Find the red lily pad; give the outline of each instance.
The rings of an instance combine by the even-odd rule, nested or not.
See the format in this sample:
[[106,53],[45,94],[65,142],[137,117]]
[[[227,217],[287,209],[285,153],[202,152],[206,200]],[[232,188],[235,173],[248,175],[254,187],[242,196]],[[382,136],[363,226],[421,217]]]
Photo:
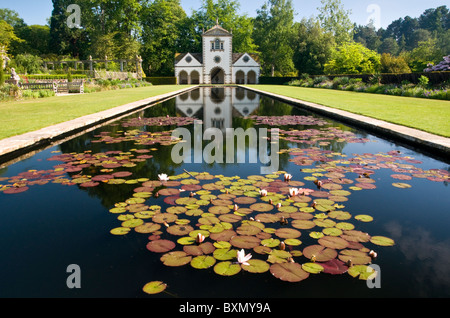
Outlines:
[[230,239],[230,244],[238,248],[245,249],[250,249],[260,245],[261,240],[258,238],[253,236],[243,235],[236,235]]
[[12,187],[4,190],[3,193],[8,194],[15,194],[24,192],[28,190],[30,188],[26,186],[22,186],[24,187]]
[[161,239],[162,240],[157,240],[151,241],[146,245],[147,249],[153,252],[160,253],[164,253],[168,252],[174,248],[175,248],[176,244],[173,242],[169,240]]
[[304,248],[303,252],[304,256],[311,260],[312,259],[313,259],[318,262],[326,262],[335,258],[338,254],[336,250],[322,246],[323,245],[311,245],[305,248]]
[[348,266],[343,262],[337,259],[333,259],[329,261],[324,263],[320,263],[320,265],[324,268],[323,272],[328,274],[337,275],[345,273],[348,271]]
[[303,270],[301,265],[297,263],[277,263],[270,266],[270,271],[273,276],[283,281],[292,282],[299,282],[309,277],[309,273]]

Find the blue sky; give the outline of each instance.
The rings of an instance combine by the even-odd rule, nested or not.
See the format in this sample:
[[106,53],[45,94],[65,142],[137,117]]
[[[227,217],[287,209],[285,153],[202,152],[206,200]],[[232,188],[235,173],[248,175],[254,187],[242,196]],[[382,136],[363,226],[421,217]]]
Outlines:
[[[448,1],[436,0],[340,0],[344,5],[345,9],[352,11],[351,19],[358,24],[366,25],[369,17],[376,17],[380,26],[386,28],[392,21],[404,16],[418,17],[424,10],[444,5],[448,5]],[[46,19],[51,16],[52,8],[52,0],[0,0],[0,8],[8,8],[17,11],[27,24],[46,24]],[[304,17],[307,18],[318,15],[317,9],[321,4],[320,0],[293,0],[296,13],[296,20],[300,20]],[[266,0],[240,0],[241,6],[241,13],[245,13],[251,16],[255,16],[257,11],[263,4]],[[190,14],[192,9],[199,9],[202,0],[181,0],[181,3],[186,12]],[[372,8],[378,11],[368,10]]]

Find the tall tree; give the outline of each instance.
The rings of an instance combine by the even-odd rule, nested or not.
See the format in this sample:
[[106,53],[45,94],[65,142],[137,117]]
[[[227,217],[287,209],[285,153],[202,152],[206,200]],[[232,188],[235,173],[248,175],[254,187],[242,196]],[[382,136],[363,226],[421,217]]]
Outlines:
[[201,31],[207,30],[215,25],[217,20],[223,28],[233,32],[233,52],[254,52],[257,48],[253,41],[252,35],[253,31],[253,19],[244,14],[245,15],[239,15],[240,2],[236,0],[202,0],[202,4],[199,10],[194,11],[192,14],[192,19],[197,28],[197,41],[201,43]]
[[322,27],[326,30],[333,33],[335,37],[335,40],[338,45],[351,41],[353,37],[353,28],[354,26],[350,18],[351,10],[345,10],[343,5],[340,0],[321,0],[322,6],[318,8],[319,12],[318,16]]
[[381,64],[380,61],[380,55],[376,52],[368,49],[359,43],[353,42],[347,42],[335,48],[331,56],[330,60],[325,66],[325,73],[330,74],[370,74],[377,73],[380,69]]
[[294,71],[293,57],[294,51],[292,45],[295,36],[294,27],[294,10],[292,4],[292,0],[268,0],[257,12],[257,16],[255,20],[255,28],[254,35],[255,43],[258,45],[261,56],[263,71],[274,76],[276,71],[282,74],[287,74]]
[[178,50],[181,36],[180,30],[185,22],[187,16],[180,4],[180,0],[156,0],[151,3],[146,3],[143,8],[141,15],[142,27],[142,55],[144,62],[144,70],[153,75],[173,75],[174,65],[174,57]]
[[300,74],[305,73],[312,75],[316,75],[323,74],[324,66],[332,52],[332,50],[335,44],[333,35],[320,27],[320,23],[312,18],[308,20],[304,19],[295,25],[296,32],[295,49],[293,60],[296,68]]

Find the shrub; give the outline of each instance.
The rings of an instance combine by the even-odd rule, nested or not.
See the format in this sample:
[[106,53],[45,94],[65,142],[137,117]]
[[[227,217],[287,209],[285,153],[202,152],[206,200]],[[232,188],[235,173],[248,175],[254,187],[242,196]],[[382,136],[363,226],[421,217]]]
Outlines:
[[423,87],[427,87],[429,83],[429,81],[428,77],[427,77],[423,75],[421,75],[418,81],[419,81],[419,86]]

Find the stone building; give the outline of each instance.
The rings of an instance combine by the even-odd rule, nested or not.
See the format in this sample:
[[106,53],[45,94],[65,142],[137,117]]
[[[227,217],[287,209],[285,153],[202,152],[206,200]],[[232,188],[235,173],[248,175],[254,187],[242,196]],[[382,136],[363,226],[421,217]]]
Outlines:
[[177,54],[175,58],[175,75],[178,80],[178,84],[258,84],[260,73],[260,66],[257,55],[246,53],[233,53],[232,46],[232,40],[233,34],[223,28],[217,23],[214,27],[203,33],[202,38],[202,43],[203,53],[189,53]]

